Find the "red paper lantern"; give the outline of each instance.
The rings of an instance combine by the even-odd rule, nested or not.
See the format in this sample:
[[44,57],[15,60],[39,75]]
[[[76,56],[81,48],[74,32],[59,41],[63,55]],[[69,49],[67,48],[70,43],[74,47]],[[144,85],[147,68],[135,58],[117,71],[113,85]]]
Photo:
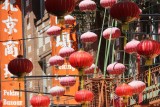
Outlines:
[[71,13],[74,9],[75,7],[75,0],[46,0],[45,3],[45,5],[47,12],[53,15],[60,17],[64,16]]
[[80,11],[88,12],[93,11],[96,9],[96,3],[94,1],[90,0],[84,0],[80,2],[79,5]]
[[139,41],[138,41],[134,39],[133,40],[129,42],[125,45],[124,50],[125,52],[130,54],[137,53],[137,45],[141,42]]
[[121,36],[121,32],[119,28],[115,27],[111,27],[113,28],[107,28],[107,29],[103,31],[103,36],[105,39],[109,39],[110,37],[111,34],[111,39],[115,39],[120,37]]
[[69,87],[74,86],[76,82],[76,78],[74,77],[67,76],[65,77],[61,77],[59,80],[60,84],[65,87]]
[[65,24],[73,25],[75,22],[75,18],[74,17],[70,15],[66,15],[64,18],[65,22]]
[[138,18],[140,13],[139,8],[136,3],[128,1],[123,1],[119,2],[115,4],[111,7],[110,12],[111,17],[123,23],[127,23],[133,21]]
[[88,43],[92,43],[96,41],[97,39],[97,34],[96,34],[92,32],[87,31],[89,32],[87,32],[82,34],[80,38],[81,38],[81,41],[85,43],[85,42]]
[[95,69],[96,69],[96,73],[100,72],[99,71],[99,68],[94,64],[93,64],[89,67],[84,69],[84,74],[93,74]]
[[113,63],[109,65],[108,64],[107,70],[109,74],[119,75],[123,73],[125,70],[125,66],[124,65],[120,63],[115,62]]
[[111,8],[115,3],[116,5],[117,0],[100,0],[100,5],[105,8]]
[[59,97],[64,95],[65,93],[65,89],[63,87],[59,86],[56,86],[52,87],[49,91],[49,93],[53,96]]
[[127,85],[129,85],[133,87],[133,93],[138,94],[139,94],[146,88],[146,84],[144,82],[140,81],[137,81],[135,80],[131,82]]
[[128,97],[133,95],[133,88],[129,85],[124,83],[116,87],[115,91],[116,95],[118,95],[120,97]]
[[64,47],[59,50],[59,55],[64,58],[68,58],[75,50],[72,48],[68,47]]
[[71,66],[77,68],[82,69],[88,67],[90,67],[91,66],[93,62],[93,58],[92,55],[87,52],[86,52],[82,50],[75,52],[70,55],[69,60]]
[[147,39],[146,40],[142,40],[137,46],[137,53],[143,57],[147,59],[151,59],[154,58],[160,54],[160,46],[159,42],[155,41],[156,40]]
[[64,58],[63,58],[60,56],[54,55],[56,56],[52,56],[49,60],[49,64],[52,66],[60,66],[64,64]]
[[14,59],[9,62],[8,67],[9,72],[13,74],[14,75],[15,75],[19,77],[23,76],[27,73],[30,73],[32,71],[33,67],[33,65],[31,61],[23,57],[22,55],[18,55],[17,58]]
[[30,101],[30,102],[33,107],[48,107],[50,103],[50,98],[47,96],[46,96],[39,94],[40,95],[33,96]]
[[75,100],[80,103],[91,102],[93,100],[94,96],[94,95],[91,91],[87,90],[83,90],[85,89],[81,90],[77,92],[76,92],[75,96]]
[[61,34],[61,28],[58,26],[53,26],[49,28],[46,32],[47,34],[51,36],[52,35],[57,36]]

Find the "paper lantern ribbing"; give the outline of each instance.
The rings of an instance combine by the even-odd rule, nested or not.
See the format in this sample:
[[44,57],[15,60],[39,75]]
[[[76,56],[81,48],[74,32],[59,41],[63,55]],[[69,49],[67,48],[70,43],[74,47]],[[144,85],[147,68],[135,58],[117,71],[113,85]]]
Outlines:
[[31,61],[25,58],[21,55],[18,55],[17,58],[14,59],[10,61],[8,65],[8,69],[10,73],[19,77],[21,77],[25,75],[26,73],[30,73],[32,71],[33,67],[33,65]]
[[95,69],[96,69],[96,73],[100,72],[99,71],[99,68],[94,64],[93,64],[89,67],[84,69],[84,74],[93,74]]
[[80,11],[87,12],[94,11],[96,8],[96,3],[94,1],[90,0],[84,0],[80,2],[79,5]]
[[72,48],[68,47],[64,47],[59,50],[59,55],[64,58],[67,58],[74,52],[76,51]]
[[82,42],[83,42],[86,43],[84,42],[88,43],[92,43],[96,41],[97,39],[97,34],[94,33],[89,31],[87,32],[82,34],[80,38]]
[[118,75],[122,74],[125,70],[125,66],[124,65],[120,63],[115,62],[113,63],[108,65],[107,69],[108,73],[114,75]]
[[91,91],[87,90],[83,90],[85,89],[81,90],[78,90],[80,91],[76,92],[75,96],[75,100],[80,103],[91,102],[93,99],[94,95]]
[[91,66],[93,62],[93,58],[92,55],[87,52],[83,51],[84,50],[80,50],[76,52],[75,52],[70,55],[69,60],[71,66],[77,68],[78,69],[82,69],[88,67],[90,67]]
[[133,40],[129,42],[125,45],[124,50],[125,52],[130,54],[137,53],[137,45],[141,42],[139,41],[138,41],[134,39]]
[[140,81],[135,80],[131,82],[127,85],[129,85],[133,87],[133,93],[138,94],[140,94],[146,87],[145,83],[141,81]]
[[117,96],[122,97],[128,97],[133,95],[133,88],[129,85],[124,83],[116,87],[115,92]]
[[65,24],[72,25],[75,23],[75,18],[74,17],[70,15],[66,15],[64,18],[65,22]]
[[105,8],[111,8],[115,3],[116,5],[117,0],[100,0],[100,5]]
[[45,5],[47,12],[58,17],[61,17],[71,13],[74,9],[75,7],[75,0],[46,0],[45,3]]
[[64,58],[60,57],[62,56],[54,55],[56,56],[52,56],[49,60],[49,64],[52,66],[60,66],[64,64]]
[[49,28],[46,32],[47,34],[51,36],[52,35],[57,36],[61,34],[61,28],[58,26],[53,26]]
[[108,28],[103,31],[103,36],[105,39],[109,39],[110,37],[111,34],[111,39],[115,39],[120,37],[121,36],[121,32],[119,28],[115,27],[111,27],[113,28]]
[[63,87],[59,86],[56,86],[52,87],[49,91],[49,93],[53,96],[55,96],[59,98],[59,97],[64,95],[65,93],[65,89]]
[[48,107],[50,103],[50,98],[47,96],[46,96],[39,94],[40,95],[33,96],[30,101],[31,105],[34,107],[43,107],[41,106],[45,107]]
[[148,39],[144,40],[142,40],[137,46],[137,53],[143,57],[148,60],[149,59],[151,59],[157,57],[160,53],[160,43],[154,40]]
[[113,5],[110,9],[110,13],[111,17],[121,22],[122,23],[128,23],[132,21],[133,21],[138,18],[140,13],[139,8],[136,3],[128,1],[123,1],[119,2]]
[[74,86],[76,82],[76,78],[74,77],[67,76],[65,77],[61,77],[59,80],[60,84],[65,87],[69,87]]

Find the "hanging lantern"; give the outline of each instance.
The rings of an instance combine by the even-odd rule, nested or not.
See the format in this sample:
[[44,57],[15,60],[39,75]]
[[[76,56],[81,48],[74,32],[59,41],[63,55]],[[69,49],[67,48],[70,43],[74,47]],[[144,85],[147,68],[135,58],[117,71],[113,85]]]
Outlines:
[[49,13],[58,17],[61,17],[71,13],[74,9],[75,7],[75,0],[45,0],[45,7],[48,13]]
[[125,45],[124,50],[126,53],[132,54],[137,53],[137,45],[141,42],[139,41],[138,41],[134,39],[133,40],[129,42]]
[[110,12],[111,17],[119,21],[120,21],[120,22],[125,24],[130,22],[133,21],[138,18],[140,13],[139,8],[136,3],[129,1],[122,1],[120,2],[119,2],[115,4],[111,7]]
[[64,58],[68,58],[75,50],[72,48],[68,47],[64,47],[59,50],[59,55]]
[[3,107],[3,102],[4,101],[0,100],[0,107]]
[[100,0],[100,5],[105,8],[111,8],[115,3],[116,5],[117,0]]
[[84,69],[82,68],[90,67],[91,66],[93,62],[93,58],[92,55],[87,52],[86,52],[82,50],[75,52],[70,55],[69,60],[71,66],[79,69]]
[[94,96],[94,95],[91,91],[87,90],[83,90],[85,89],[81,90],[77,92],[76,92],[75,96],[75,100],[80,103],[91,102],[93,100]]
[[60,84],[68,89],[69,87],[74,86],[76,82],[76,78],[74,77],[67,76],[65,77],[61,77],[59,80]]
[[52,96],[56,96],[58,101],[59,101],[59,97],[64,95],[65,93],[65,89],[63,87],[59,86],[56,86],[52,87],[49,91],[49,92]]
[[30,101],[30,102],[32,106],[33,107],[48,107],[50,103],[50,98],[47,96],[46,96],[39,94],[40,95],[33,96]]
[[56,56],[52,56],[49,60],[49,64],[52,66],[60,66],[64,64],[64,58],[63,58],[60,56],[54,55]]
[[116,87],[115,92],[117,96],[122,97],[129,97],[133,95],[133,88],[129,85],[124,83]]
[[80,11],[87,12],[93,11],[96,10],[96,3],[94,1],[90,0],[84,0],[80,2],[79,5]]
[[159,42],[155,41],[156,40],[147,39],[146,40],[142,40],[137,46],[137,53],[146,59],[146,63],[147,65],[151,65],[152,63],[152,59],[156,57],[160,54],[160,46]]
[[64,18],[65,22],[65,24],[72,25],[75,23],[75,18],[74,17],[70,15],[66,15]]
[[133,93],[138,94],[140,94],[146,87],[145,83],[141,81],[140,81],[135,80],[131,82],[127,85],[129,85],[133,87]]
[[21,77],[25,75],[26,73],[30,73],[32,71],[33,67],[33,65],[31,61],[25,58],[21,55],[18,55],[17,58],[14,59],[10,61],[8,65],[8,69],[10,73],[19,77]]
[[120,37],[121,36],[121,32],[119,28],[115,27],[111,27],[113,28],[107,28],[107,29],[103,31],[103,36],[105,39],[109,39],[111,35],[111,39],[115,39]]
[[99,72],[99,68],[94,64],[93,64],[89,67],[84,69],[84,74],[94,74],[94,70],[96,69],[96,73],[98,73]]
[[120,63],[115,62],[113,63],[109,65],[108,64],[107,70],[109,74],[119,75],[123,73],[125,70],[125,66],[124,65]]
[[53,26],[49,28],[46,32],[47,34],[51,36],[52,35],[57,36],[61,34],[61,28],[58,26]]
[[97,34],[96,34],[92,32],[89,31],[87,32],[83,34],[82,34],[80,38],[82,42],[87,43],[92,43],[96,41],[97,39]]

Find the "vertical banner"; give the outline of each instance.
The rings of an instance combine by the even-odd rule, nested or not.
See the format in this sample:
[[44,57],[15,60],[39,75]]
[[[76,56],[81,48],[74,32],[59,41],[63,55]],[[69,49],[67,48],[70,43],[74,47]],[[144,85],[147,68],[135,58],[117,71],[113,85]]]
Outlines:
[[[57,19],[53,16],[50,17],[51,21],[51,25],[54,25],[59,26],[63,28],[62,34],[58,36],[55,38],[51,37],[52,43],[52,55],[55,56],[53,55],[58,55],[60,49],[64,47],[70,47],[74,49],[76,51],[77,51],[78,43],[77,45],[77,40],[76,31],[74,31],[70,30],[74,28],[70,27],[66,28],[66,26],[61,24],[62,25],[56,25],[57,21]],[[78,77],[74,77],[76,78],[76,84],[74,86],[70,87],[70,90],[66,91],[65,94],[66,95],[68,96],[63,96],[59,98],[62,100],[58,101],[57,102],[56,97],[52,97],[54,98],[53,100],[53,104],[57,104],[62,105],[66,104],[67,105],[72,105],[79,104],[74,100],[74,96],[75,94],[78,90],[79,83],[79,79]],[[68,60],[65,59],[65,63],[61,66],[58,67],[58,69],[55,67],[53,67],[53,75],[77,75],[79,74],[77,69],[72,67],[69,63]],[[54,78],[53,81],[53,86],[59,85],[60,86],[61,86],[59,82],[59,78]]]
[[[20,50],[23,46],[21,46],[23,43],[24,42],[19,40],[22,39],[22,15],[21,4],[21,0],[2,0],[2,4],[0,4],[0,57],[0,66],[1,66],[0,70],[0,74],[1,78],[0,77],[1,83],[1,99],[3,102],[3,107],[25,107],[25,97],[24,93],[17,91],[13,91],[16,90],[24,90],[24,82],[22,81],[18,81],[17,79],[13,79],[9,77],[13,75],[8,71],[8,64],[12,59],[16,58],[19,53]],[[20,46],[21,48],[19,48]],[[23,54],[22,52],[21,54]]]

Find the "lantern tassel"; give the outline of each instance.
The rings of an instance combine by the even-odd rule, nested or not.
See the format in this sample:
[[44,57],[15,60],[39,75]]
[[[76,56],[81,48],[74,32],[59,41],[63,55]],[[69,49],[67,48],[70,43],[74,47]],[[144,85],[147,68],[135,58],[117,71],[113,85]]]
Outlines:
[[152,65],[152,59],[147,59],[145,63],[145,65],[149,65],[147,66]]
[[127,24],[122,24],[122,31],[126,31],[129,30],[129,25]]
[[148,77],[148,86],[152,85],[151,84],[151,70],[149,66]]

